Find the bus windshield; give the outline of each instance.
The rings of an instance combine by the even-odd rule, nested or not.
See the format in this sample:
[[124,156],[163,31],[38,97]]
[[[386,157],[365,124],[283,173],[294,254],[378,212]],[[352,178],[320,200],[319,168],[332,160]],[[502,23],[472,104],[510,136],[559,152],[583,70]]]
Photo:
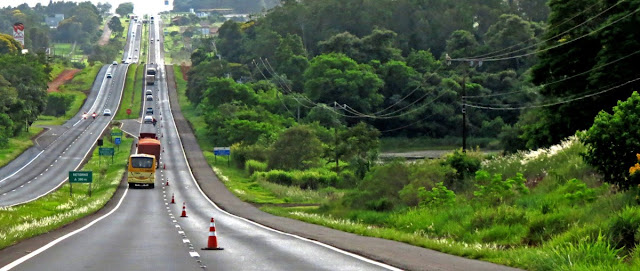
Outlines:
[[134,168],[151,168],[155,165],[154,164],[153,158],[145,157],[132,157],[131,160],[131,167]]

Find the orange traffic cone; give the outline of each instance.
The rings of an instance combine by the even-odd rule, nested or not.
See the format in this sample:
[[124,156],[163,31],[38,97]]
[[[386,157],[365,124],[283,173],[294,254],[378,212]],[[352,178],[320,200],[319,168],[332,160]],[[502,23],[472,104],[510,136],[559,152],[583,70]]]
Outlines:
[[165,186],[169,186],[169,180],[167,179]]
[[187,217],[186,210],[186,204],[187,203],[183,202],[183,208],[182,212],[181,217]]
[[163,164],[163,169],[166,169],[166,164]]
[[173,193],[172,195],[171,204],[175,204],[175,198]]
[[210,229],[208,239],[207,247],[201,249],[204,250],[223,250],[223,248],[219,247],[218,246],[216,232],[214,219],[212,216],[210,224]]

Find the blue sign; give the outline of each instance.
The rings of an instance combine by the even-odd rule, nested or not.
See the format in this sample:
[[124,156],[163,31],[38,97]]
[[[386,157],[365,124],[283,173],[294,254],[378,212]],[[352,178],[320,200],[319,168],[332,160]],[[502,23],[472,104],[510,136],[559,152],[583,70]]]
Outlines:
[[165,5],[169,5],[169,1],[167,0],[165,1]]
[[115,143],[116,145],[120,145],[121,143],[121,138],[117,137],[119,138],[115,138]]
[[214,147],[214,155],[219,156],[229,156],[230,154],[230,147]]

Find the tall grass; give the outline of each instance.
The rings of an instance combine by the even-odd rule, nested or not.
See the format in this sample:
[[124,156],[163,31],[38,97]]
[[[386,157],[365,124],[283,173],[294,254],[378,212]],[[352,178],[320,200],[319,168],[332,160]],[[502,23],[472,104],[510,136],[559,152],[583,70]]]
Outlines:
[[[88,197],[88,184],[76,184],[73,188],[73,196],[69,196],[69,184],[65,183],[57,190],[50,194],[35,201],[21,205],[8,208],[0,208],[0,230],[0,249],[11,245],[23,240],[63,226],[95,212],[101,208],[111,199],[125,172],[125,166],[133,140],[129,138],[123,138],[120,151],[116,151],[113,163],[106,159],[99,164],[98,157],[98,148],[95,149],[90,160],[81,170],[86,171],[93,171],[92,197]],[[105,147],[113,147],[110,142],[105,141]]]
[[[139,70],[140,71],[139,67],[144,65],[139,65],[134,63],[130,65],[127,71],[125,84],[122,98],[120,106],[116,115],[114,119],[136,119],[139,115],[140,109],[140,105],[141,97],[136,97],[141,95],[140,91],[136,91],[136,81],[141,80],[138,74]],[[131,109],[132,112],[130,116],[126,114],[127,109]]]

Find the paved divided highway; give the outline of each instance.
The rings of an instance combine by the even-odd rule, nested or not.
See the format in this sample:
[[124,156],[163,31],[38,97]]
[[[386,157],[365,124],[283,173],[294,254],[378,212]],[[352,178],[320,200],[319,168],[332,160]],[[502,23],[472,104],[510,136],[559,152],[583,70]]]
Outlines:
[[[0,207],[11,206],[31,201],[50,193],[62,184],[68,176],[68,172],[77,169],[93,147],[98,138],[106,128],[114,116],[103,116],[104,109],[109,109],[115,114],[120,102],[128,66],[127,64],[115,65],[104,65],[98,74],[91,91],[79,113],[60,127],[48,131],[41,137],[46,138],[52,138],[51,142],[47,142],[46,146],[37,145],[31,148],[6,166],[0,169]],[[130,48],[140,48],[141,36],[129,40],[124,51],[134,57],[138,54],[130,53]],[[89,115],[88,119],[83,119],[83,112],[96,112],[98,116],[94,119]],[[134,25],[131,29],[138,28],[141,33],[141,25]],[[112,78],[107,78],[106,73],[112,74]],[[56,135],[50,135],[46,133],[56,133]]]

